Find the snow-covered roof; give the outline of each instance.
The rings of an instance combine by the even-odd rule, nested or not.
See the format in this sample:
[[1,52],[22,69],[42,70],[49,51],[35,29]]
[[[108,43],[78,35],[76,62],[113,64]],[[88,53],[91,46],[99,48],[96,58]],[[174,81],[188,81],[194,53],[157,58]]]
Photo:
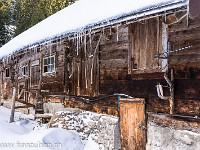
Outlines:
[[[180,7],[186,4],[187,0],[80,0],[68,7],[58,12],[42,21],[14,38],[6,44],[0,48],[0,57],[8,55],[27,47],[35,45],[48,40],[53,39],[57,37],[63,37],[68,34],[84,32],[87,29],[91,29],[96,26],[100,27],[111,24],[113,20],[119,20],[124,17],[127,20],[134,19],[130,17],[138,13],[147,10],[155,11],[161,9],[167,8],[168,10],[174,8],[169,6],[173,5],[175,7]],[[140,15],[148,15],[148,11],[147,14],[144,13]],[[124,21],[123,19],[120,21]],[[157,7],[160,6],[161,8]]]

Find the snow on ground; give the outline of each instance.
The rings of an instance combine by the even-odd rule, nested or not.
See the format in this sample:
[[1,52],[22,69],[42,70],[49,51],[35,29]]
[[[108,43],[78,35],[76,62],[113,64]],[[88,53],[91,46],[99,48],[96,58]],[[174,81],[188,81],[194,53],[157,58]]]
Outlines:
[[52,128],[48,129],[46,125],[40,125],[37,121],[33,120],[33,115],[27,115],[17,112],[15,114],[15,122],[11,123],[7,122],[9,121],[10,113],[10,109],[5,108],[1,106],[0,107],[0,150],[31,150],[29,149],[38,150],[46,150],[44,149],[50,150],[48,149],[55,150],[97,150],[98,145],[91,139],[87,141],[82,141],[79,134],[78,133],[74,131],[64,130],[65,129]]
[[0,49],[0,57],[7,56],[5,55],[11,54],[17,50],[45,40],[70,33],[76,32],[77,33],[84,32],[83,29],[89,26],[106,21],[112,20],[131,13],[136,13],[143,10],[159,6],[177,2],[182,0],[81,0],[64,9],[49,17],[16,37],[2,47]]

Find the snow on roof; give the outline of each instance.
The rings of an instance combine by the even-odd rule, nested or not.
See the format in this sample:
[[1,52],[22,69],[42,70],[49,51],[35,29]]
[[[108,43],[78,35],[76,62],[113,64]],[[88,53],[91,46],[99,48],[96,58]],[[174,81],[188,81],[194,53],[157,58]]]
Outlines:
[[42,21],[14,38],[6,44],[0,48],[0,57],[4,56],[9,55],[26,47],[34,45],[37,43],[39,43],[64,35],[75,32],[82,32],[86,27],[94,25],[98,23],[107,21],[121,17],[132,13],[136,13],[144,10],[153,8],[158,6],[165,5],[178,2],[184,0],[80,0],[68,7],[67,7],[51,16]]

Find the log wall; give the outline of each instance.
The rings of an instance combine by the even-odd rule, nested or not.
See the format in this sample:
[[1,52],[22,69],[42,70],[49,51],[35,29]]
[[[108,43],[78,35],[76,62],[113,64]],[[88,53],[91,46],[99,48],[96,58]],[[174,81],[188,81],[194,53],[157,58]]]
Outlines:
[[[175,79],[174,83],[175,87],[175,111],[177,114],[194,115],[199,115],[200,71],[199,56],[200,52],[199,23],[200,17],[189,21],[189,26],[186,26],[186,18],[172,25],[168,26],[168,28],[164,33],[163,28],[162,18],[160,17],[125,25],[105,28],[103,32],[89,33],[88,31],[87,36],[81,35],[76,35],[76,38],[64,39],[52,42],[52,48],[49,43],[38,47],[29,49],[14,55],[13,57],[8,58],[8,61],[1,61],[1,72],[0,76],[1,90],[1,97],[4,99],[10,99],[12,95],[12,88],[17,82],[18,94],[20,93],[20,88],[24,88],[28,85],[27,89],[30,93],[29,100],[32,103],[37,103],[38,91],[40,89],[46,102],[50,101],[57,102],[63,102],[63,98],[53,98],[48,95],[69,95],[84,96],[92,98],[117,93],[121,93],[140,98],[145,98],[147,111],[160,112],[169,113],[169,101],[158,99],[156,88],[158,82],[164,85],[168,85],[164,79],[164,73],[161,64],[163,60],[156,60],[153,56],[166,50],[163,45],[167,45],[167,41],[171,43],[171,51],[185,47],[191,46],[192,47],[170,54],[168,61],[168,70],[173,69]],[[113,97],[98,102],[90,103],[72,98],[65,103],[67,107],[79,107],[83,109],[113,114],[117,114],[117,97]],[[55,56],[55,72],[49,73],[43,73],[43,58],[50,55]],[[28,75],[22,77],[21,67],[27,64],[29,67]],[[5,68],[10,67],[12,72],[9,78],[5,78]],[[164,88],[164,95],[169,96],[169,88]],[[165,32],[167,33],[166,37],[162,37]],[[113,112],[110,111],[112,108]]]

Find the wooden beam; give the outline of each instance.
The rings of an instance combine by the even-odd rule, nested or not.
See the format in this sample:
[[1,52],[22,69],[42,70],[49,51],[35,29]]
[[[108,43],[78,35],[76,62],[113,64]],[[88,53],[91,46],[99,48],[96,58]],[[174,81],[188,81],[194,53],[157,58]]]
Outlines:
[[25,105],[23,106],[16,106],[15,109],[22,108],[29,108],[34,106],[30,105]]
[[13,88],[13,92],[12,101],[11,112],[10,119],[10,123],[14,122],[14,116],[15,108],[16,94],[16,88]]
[[170,114],[175,114],[174,105],[174,87],[173,82],[174,80],[173,69],[171,69],[171,84],[172,84],[170,88],[170,97],[172,98],[169,99],[170,105]]
[[32,105],[30,106],[34,107],[36,106],[23,100],[17,99],[15,100],[17,101],[24,104],[28,105]]

